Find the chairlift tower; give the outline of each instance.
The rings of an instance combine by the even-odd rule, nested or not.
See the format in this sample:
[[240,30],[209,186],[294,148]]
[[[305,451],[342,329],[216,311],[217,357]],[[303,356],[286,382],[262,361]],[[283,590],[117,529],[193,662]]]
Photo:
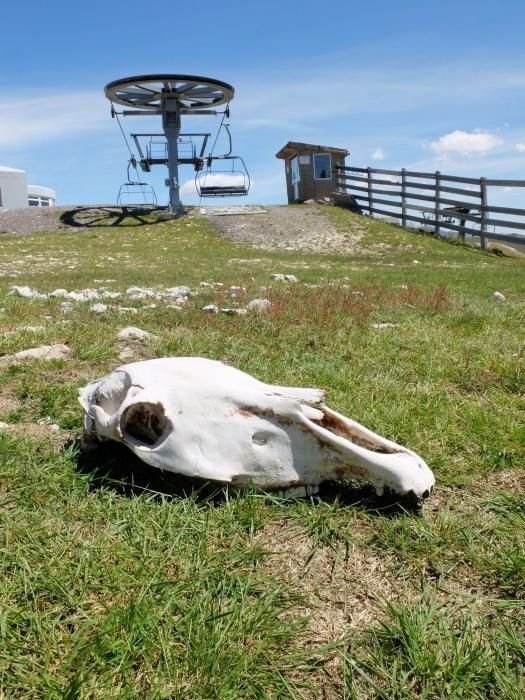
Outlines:
[[125,108],[121,113],[125,116],[148,116],[157,115],[162,117],[162,124],[167,143],[167,155],[168,177],[166,184],[169,188],[169,211],[176,216],[182,215],[184,211],[180,198],[178,141],[181,133],[181,117],[188,115],[217,115],[216,107],[230,102],[234,95],[234,87],[224,82],[204,77],[173,74],[154,74],[124,78],[108,83],[104,89],[105,95],[112,104],[112,114],[117,115],[114,105],[119,105]]

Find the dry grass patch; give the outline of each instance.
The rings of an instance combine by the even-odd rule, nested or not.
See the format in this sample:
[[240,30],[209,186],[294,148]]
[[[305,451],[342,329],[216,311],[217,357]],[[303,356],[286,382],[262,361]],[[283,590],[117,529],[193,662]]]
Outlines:
[[303,646],[312,648],[327,645],[347,637],[357,630],[366,628],[381,616],[381,601],[398,599],[401,588],[403,597],[409,597],[409,587],[397,576],[395,563],[390,556],[379,554],[365,545],[364,534],[368,528],[363,523],[355,529],[356,541],[345,543],[335,543],[331,546],[317,542],[315,537],[286,519],[266,525],[255,537],[255,543],[269,552],[263,565],[268,574],[277,575],[285,581],[290,590],[303,598],[303,603],[296,608],[294,615],[306,615],[310,619],[300,641]]

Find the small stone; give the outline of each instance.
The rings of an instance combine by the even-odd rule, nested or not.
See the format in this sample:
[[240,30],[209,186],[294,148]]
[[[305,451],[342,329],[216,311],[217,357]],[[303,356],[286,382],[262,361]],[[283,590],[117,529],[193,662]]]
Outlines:
[[124,348],[118,355],[118,359],[123,360],[127,360],[132,359],[134,358],[134,354],[132,350],[128,348]]
[[143,340],[150,339],[156,337],[152,334],[146,331],[136,327],[130,326],[122,329],[116,336],[120,339],[126,340],[128,339]]
[[0,363],[3,364],[15,363],[19,361],[34,359],[48,360],[63,359],[69,355],[71,351],[69,347],[63,344],[55,344],[53,345],[46,345],[17,352],[13,354],[4,356],[0,358]]
[[70,292],[67,294],[67,298],[73,301],[83,302],[90,301],[95,301],[100,299],[100,295],[96,289],[92,289],[88,288],[83,290]]
[[177,297],[188,297],[191,293],[191,288],[187,286],[179,286],[177,287],[169,288],[164,291],[164,296]]
[[4,430],[9,429],[10,425],[8,423],[1,421],[0,422],[0,431]]
[[134,307],[117,307],[119,312],[124,313],[129,313],[136,314],[138,313],[138,309]]
[[246,288],[241,286],[230,286],[227,293],[228,297],[235,297],[246,293]]
[[499,301],[505,301],[505,296],[501,293],[497,291],[493,293],[493,296],[494,300]]
[[60,305],[60,309],[63,314],[65,314],[69,313],[73,310],[74,306],[72,302],[62,302]]
[[371,324],[371,328],[375,329],[380,330],[391,328],[395,328],[399,326],[399,324],[391,323],[386,322],[388,323],[375,323]]
[[101,297],[104,299],[116,299],[121,297],[123,295],[119,292],[115,292],[106,291],[102,292]]
[[24,298],[33,299],[47,299],[48,295],[36,291],[27,286],[15,286],[10,289],[9,294],[11,296],[19,296]]
[[54,432],[59,432],[60,428],[59,424],[53,423],[51,422],[52,418],[48,416],[45,418],[39,419],[37,422],[38,425],[44,425]]
[[94,312],[94,313],[101,314],[107,312],[108,308],[108,306],[104,304],[100,303],[97,303],[90,306],[90,310]]
[[270,273],[270,278],[274,280],[279,281],[297,282],[298,280],[296,276],[292,274],[272,273],[271,275]]
[[153,297],[156,298],[159,296],[152,288],[129,287],[126,291],[126,295],[135,300],[140,300]]
[[414,260],[413,259],[412,264],[420,264],[420,261],[418,260]]
[[250,311],[254,310],[259,312],[267,310],[271,307],[271,302],[267,299],[254,299],[247,304],[246,308]]
[[215,305],[211,304],[207,305],[202,308],[202,311],[207,312],[205,313],[215,314],[219,313],[219,307]]
[[68,294],[67,290],[62,288],[59,288],[49,293],[49,297],[54,298],[66,298]]
[[248,312],[246,308],[223,308],[219,311],[228,315],[246,315]]

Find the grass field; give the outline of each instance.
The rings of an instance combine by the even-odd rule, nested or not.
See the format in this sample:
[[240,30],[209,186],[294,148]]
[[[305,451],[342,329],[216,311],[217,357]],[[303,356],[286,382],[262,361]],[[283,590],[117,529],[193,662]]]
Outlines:
[[[351,257],[255,249],[218,238],[207,221],[191,217],[169,222],[80,229],[73,233],[0,238],[0,346],[2,355],[44,344],[67,343],[73,352],[67,360],[0,364],[0,419],[11,426],[0,432],[1,581],[0,586],[0,698],[177,698],[192,699],[325,698],[523,698],[525,694],[525,397],[525,258],[502,257],[366,219],[367,232]],[[222,360],[273,384],[325,388],[328,405],[420,454],[436,474],[437,490],[418,512],[355,484],[327,484],[312,500],[282,500],[269,494],[190,489],[164,474],[136,464],[126,452],[105,447],[85,456],[78,445],[83,413],[75,398],[79,387],[122,364],[117,332],[127,324],[141,327],[157,337],[127,344],[130,357],[141,359],[173,355],[197,355]],[[164,302],[114,300],[105,314],[90,312],[90,303],[77,303],[65,314],[60,299],[31,300],[7,294],[13,285],[28,285],[40,292],[93,288],[122,292],[132,285],[163,288],[186,284],[198,292],[180,310]],[[265,314],[209,315],[200,310],[205,304],[233,305],[225,291],[233,284],[247,289],[234,303],[269,297],[273,305]],[[326,206],[323,210],[341,230],[352,232],[356,215]],[[299,283],[272,282],[273,272],[294,273]],[[201,287],[200,282],[222,282],[224,287]],[[495,290],[505,294],[505,302],[494,301]],[[375,323],[395,324],[380,330]]]

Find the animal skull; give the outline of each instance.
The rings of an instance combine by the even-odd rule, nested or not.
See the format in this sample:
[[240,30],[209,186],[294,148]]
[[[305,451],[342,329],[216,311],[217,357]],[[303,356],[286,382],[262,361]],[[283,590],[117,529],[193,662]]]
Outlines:
[[119,441],[128,447],[147,464],[182,475],[239,486],[251,485],[264,489],[296,490],[302,494],[313,492],[320,483],[327,480],[358,480],[372,483],[380,495],[386,486],[399,494],[413,493],[418,499],[430,495],[435,480],[426,463],[415,453],[380,436],[322,404],[323,393],[319,390],[268,385],[235,368],[205,358],[181,357],[157,359],[124,365],[105,377],[81,389],[79,399],[85,411],[85,431],[88,436]]

